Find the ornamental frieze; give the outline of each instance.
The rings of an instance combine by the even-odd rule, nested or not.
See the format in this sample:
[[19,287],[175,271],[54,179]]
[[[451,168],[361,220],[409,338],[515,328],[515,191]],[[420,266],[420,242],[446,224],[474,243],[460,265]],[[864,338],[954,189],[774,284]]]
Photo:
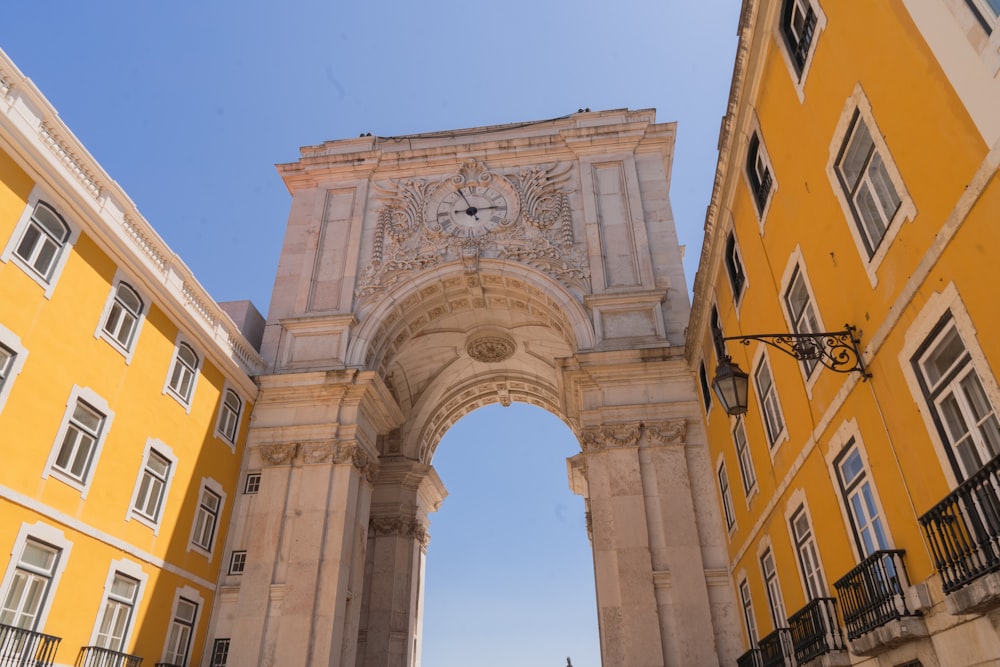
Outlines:
[[361,474],[368,483],[373,483],[378,474],[379,469],[379,465],[376,458],[370,456],[357,442],[352,441],[340,443],[334,456],[334,463],[339,464],[351,463]]
[[657,422],[635,422],[605,425],[585,429],[581,434],[580,438],[583,451],[590,451],[639,446],[645,435],[645,445],[683,444],[686,434],[686,422],[682,419]]
[[380,201],[371,256],[358,284],[356,296],[362,298],[381,292],[415,272],[447,262],[461,260],[467,273],[476,273],[480,258],[501,258],[531,265],[571,288],[589,292],[589,267],[585,253],[576,247],[567,184],[571,176],[571,166],[553,165],[531,167],[512,173],[493,172],[482,163],[472,160],[463,164],[455,175],[437,180],[419,178],[394,180],[385,185],[373,184],[373,190]]
[[289,465],[296,455],[298,450],[298,445],[293,443],[284,443],[282,444],[272,444],[260,445],[258,449],[262,460],[267,464],[272,465]]
[[400,536],[416,539],[424,548],[429,544],[430,536],[422,522],[416,519],[408,519],[397,517],[371,517],[369,524],[370,529],[375,536]]
[[318,443],[307,443],[300,446],[303,463],[310,464],[329,463],[333,461],[337,446],[335,442],[322,442]]

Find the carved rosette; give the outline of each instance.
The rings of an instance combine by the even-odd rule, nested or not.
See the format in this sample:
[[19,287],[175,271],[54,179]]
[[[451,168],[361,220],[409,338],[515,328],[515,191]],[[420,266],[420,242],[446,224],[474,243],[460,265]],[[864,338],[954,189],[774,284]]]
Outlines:
[[430,536],[422,522],[416,519],[408,519],[396,516],[397,517],[371,517],[369,524],[370,532],[376,536],[398,536],[416,539],[425,549],[429,543]]
[[378,474],[379,469],[379,465],[376,459],[372,457],[360,446],[355,442],[345,442],[339,444],[333,458],[334,463],[339,464],[344,464],[349,463],[359,471],[368,483],[373,483]]
[[486,363],[499,363],[512,357],[516,350],[516,344],[512,339],[502,336],[490,335],[478,337],[468,341],[466,351],[472,359]]
[[260,445],[258,449],[261,458],[264,463],[272,466],[289,465],[297,454],[298,449],[298,445],[294,443],[284,443],[280,444],[272,444]]
[[[451,261],[461,261],[467,273],[476,273],[480,257],[508,259],[533,266],[570,288],[588,292],[590,279],[588,258],[576,245],[573,233],[568,184],[571,178],[572,165],[550,165],[530,167],[515,173],[503,174],[491,171],[481,163],[473,160],[463,164],[453,176],[440,179],[403,179],[373,185],[373,191],[381,201],[370,259],[359,280],[355,295],[360,299],[382,292],[418,271]],[[446,233],[426,212],[443,188],[452,188],[463,183],[495,185],[512,193],[511,219],[501,226],[472,240]]]
[[658,446],[672,444],[683,444],[686,436],[686,422],[682,419],[648,423],[638,422],[605,425],[585,429],[581,434],[580,438],[583,451],[592,451],[639,446],[643,444],[647,446]]

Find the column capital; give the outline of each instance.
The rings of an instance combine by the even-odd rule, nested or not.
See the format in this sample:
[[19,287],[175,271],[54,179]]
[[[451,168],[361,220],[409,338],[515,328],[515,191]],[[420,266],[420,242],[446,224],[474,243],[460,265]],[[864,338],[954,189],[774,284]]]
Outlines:
[[641,421],[614,423],[588,427],[582,430],[580,435],[581,449],[586,452],[625,448],[651,447],[669,445],[683,445],[686,435],[687,427],[685,419],[674,419],[676,420]]
[[425,525],[419,519],[400,516],[372,516],[369,522],[369,532],[375,536],[395,536],[415,539],[423,548],[428,547],[430,536]]

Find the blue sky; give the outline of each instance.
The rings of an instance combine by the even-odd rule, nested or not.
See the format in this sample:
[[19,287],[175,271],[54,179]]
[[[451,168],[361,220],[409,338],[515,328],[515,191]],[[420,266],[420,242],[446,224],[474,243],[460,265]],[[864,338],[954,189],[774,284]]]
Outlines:
[[[736,0],[576,1],[477,3],[446,0],[421,3],[335,0],[203,0],[199,2],[8,0],[0,24],[0,46],[50,100],[70,128],[217,300],[250,299],[266,314],[290,200],[273,164],[296,161],[299,147],[366,133],[388,136],[560,117],[580,109],[656,108],[659,122],[679,121],[671,194],[689,282],[693,280],[715,168],[717,136],[729,89],[740,3]],[[599,666],[591,557],[584,529],[582,502],[567,490],[565,458],[579,449],[570,431],[553,417],[525,406],[481,409],[453,427],[433,462],[452,493],[430,527],[424,666],[563,665],[568,654],[576,667]]]

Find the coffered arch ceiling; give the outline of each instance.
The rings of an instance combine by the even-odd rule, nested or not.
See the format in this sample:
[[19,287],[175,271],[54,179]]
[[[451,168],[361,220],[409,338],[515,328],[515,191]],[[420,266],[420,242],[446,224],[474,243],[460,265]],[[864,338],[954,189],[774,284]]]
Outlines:
[[483,260],[476,273],[467,273],[461,263],[439,266],[384,294],[364,312],[366,303],[359,308],[361,322],[347,356],[381,375],[407,418],[401,430],[385,440],[384,454],[400,453],[429,463],[437,444],[449,427],[468,412],[490,403],[524,402],[537,405],[564,419],[559,397],[557,361],[594,346],[593,325],[576,296],[544,274],[522,264],[501,260]]

